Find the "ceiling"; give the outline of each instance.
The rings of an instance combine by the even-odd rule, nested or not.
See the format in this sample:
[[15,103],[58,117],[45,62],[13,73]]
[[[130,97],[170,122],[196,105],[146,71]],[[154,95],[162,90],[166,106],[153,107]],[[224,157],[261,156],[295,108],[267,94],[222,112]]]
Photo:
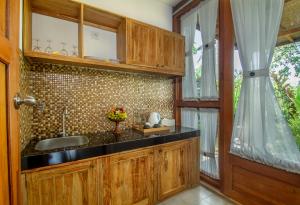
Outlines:
[[158,0],[168,5],[173,7],[174,6],[182,0]]
[[300,1],[298,0],[285,0],[285,3],[282,17],[278,39],[278,44],[284,44],[289,43],[300,40]]

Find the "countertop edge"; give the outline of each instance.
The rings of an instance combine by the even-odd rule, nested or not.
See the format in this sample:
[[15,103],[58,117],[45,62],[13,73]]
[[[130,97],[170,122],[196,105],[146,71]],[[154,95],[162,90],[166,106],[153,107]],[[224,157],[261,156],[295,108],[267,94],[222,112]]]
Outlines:
[[200,130],[194,130],[189,132],[177,133],[147,138],[136,140],[104,145],[72,149],[68,150],[56,151],[54,152],[37,155],[21,156],[21,172],[56,165],[63,164],[68,162],[72,162],[85,159],[104,156],[109,155],[116,153],[133,150],[141,148],[145,148],[157,145],[179,141],[197,137],[200,137]]

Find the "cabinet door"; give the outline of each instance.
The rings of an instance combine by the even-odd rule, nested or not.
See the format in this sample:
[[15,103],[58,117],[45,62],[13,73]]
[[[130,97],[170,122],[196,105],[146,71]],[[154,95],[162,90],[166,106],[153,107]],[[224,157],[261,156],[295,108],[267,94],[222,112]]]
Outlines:
[[97,167],[95,161],[89,161],[71,165],[67,165],[63,167],[59,167],[47,170],[39,171],[34,172],[25,174],[25,182],[26,190],[22,190],[27,192],[27,204],[30,205],[97,205],[97,179],[98,181],[97,172]]
[[116,155],[108,158],[108,162],[104,172],[103,179],[105,187],[104,188],[104,198],[103,205],[149,205],[153,204],[153,149],[145,149],[145,150],[130,152]]
[[184,37],[182,36],[176,35],[175,38],[175,65],[174,70],[184,73],[185,63],[185,44]]
[[126,63],[131,64],[133,64],[145,66],[156,67],[157,65],[157,29],[148,25],[138,22],[132,20],[128,20],[127,27],[127,59]]
[[161,69],[165,69],[184,73],[184,37],[174,33],[162,30],[160,30],[159,35],[159,43],[158,48],[159,58],[158,56],[159,64],[159,68]]
[[183,190],[187,187],[187,183],[188,179],[187,174],[187,147],[188,141],[180,141],[182,142],[172,143],[167,145],[163,145],[157,150],[155,154],[157,162],[158,169],[157,174],[158,181],[157,182],[157,189],[158,193],[157,198],[159,201],[174,194]]

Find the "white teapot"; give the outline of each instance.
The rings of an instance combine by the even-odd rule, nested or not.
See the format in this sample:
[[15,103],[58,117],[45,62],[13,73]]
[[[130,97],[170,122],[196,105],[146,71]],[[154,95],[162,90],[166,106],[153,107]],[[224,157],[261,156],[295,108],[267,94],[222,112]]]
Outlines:
[[155,124],[159,124],[159,123],[161,119],[161,117],[159,113],[157,112],[151,112],[149,117],[148,122],[149,122],[151,127],[155,126],[153,125]]

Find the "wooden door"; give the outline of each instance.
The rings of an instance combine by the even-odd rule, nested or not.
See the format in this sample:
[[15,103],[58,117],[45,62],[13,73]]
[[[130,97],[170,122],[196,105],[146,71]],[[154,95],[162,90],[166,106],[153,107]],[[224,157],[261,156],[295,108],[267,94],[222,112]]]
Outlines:
[[187,187],[188,178],[187,174],[188,174],[187,156],[188,150],[187,151],[188,145],[188,141],[182,141],[180,142],[172,143],[167,145],[163,145],[155,151],[155,161],[157,161],[157,165],[158,169],[157,174],[157,200],[161,201],[162,200],[174,194],[183,190]]
[[25,193],[26,199],[23,199],[24,202],[27,201],[27,205],[98,205],[98,188],[98,175],[97,173],[99,169],[96,165],[97,165],[96,161],[88,161],[79,163],[50,169],[49,170],[37,171],[30,173],[25,173],[25,184],[26,190],[22,190],[27,193]]
[[19,0],[1,0],[0,3],[0,174],[0,205],[17,204],[18,202],[19,186],[19,168],[20,164],[19,159],[20,155],[19,148],[19,129],[17,112],[14,110],[12,98],[18,90],[19,81],[18,70],[19,72],[18,59],[18,45],[19,23]]
[[7,142],[7,138],[6,107],[6,65],[2,63],[0,63],[0,148],[0,173],[1,171],[0,178],[0,204],[9,204],[9,181],[8,177],[9,173],[8,164],[8,153]]
[[158,48],[159,58],[158,56],[159,64],[159,68],[161,69],[174,70],[172,71],[184,72],[184,37],[174,33],[162,30],[160,30],[158,37],[159,41]]
[[131,64],[146,66],[152,67],[156,67],[157,65],[157,29],[154,27],[144,24],[143,23],[131,20],[128,20],[127,27],[127,58],[126,63]]
[[108,159],[108,163],[105,169],[103,177],[104,185],[104,196],[103,205],[149,205],[153,204],[153,149],[151,148],[149,149],[144,149],[140,151],[129,152],[124,154],[120,154],[113,156]]

